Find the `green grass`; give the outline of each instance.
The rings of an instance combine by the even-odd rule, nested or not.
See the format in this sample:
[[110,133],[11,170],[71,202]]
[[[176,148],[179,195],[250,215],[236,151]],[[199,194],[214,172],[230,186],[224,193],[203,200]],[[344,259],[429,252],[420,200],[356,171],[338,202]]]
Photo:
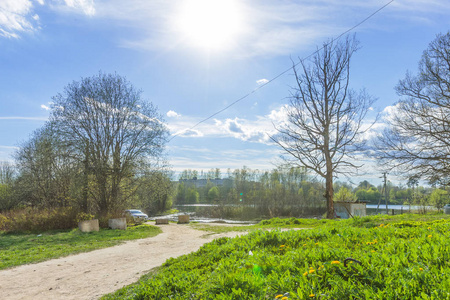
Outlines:
[[[344,220],[309,220],[279,219],[263,222],[258,229],[238,238],[220,238],[201,247],[199,251],[174,259],[170,259],[159,268],[146,275],[137,283],[106,296],[102,299],[273,299],[278,295],[289,293],[289,299],[450,299],[450,215],[428,215],[376,216]],[[295,231],[265,230],[268,226],[283,227],[282,222],[291,226],[295,223],[307,223],[315,229]],[[343,264],[347,258],[355,259],[353,263]]]
[[141,226],[129,227],[125,230],[116,230],[102,229],[98,232],[83,233],[77,229],[66,231],[53,231],[40,234],[24,234],[0,233],[0,269],[3,269],[24,264],[39,262],[72,254],[113,246],[121,243],[127,240],[132,240],[155,236],[162,231],[157,227],[148,225],[139,225]]

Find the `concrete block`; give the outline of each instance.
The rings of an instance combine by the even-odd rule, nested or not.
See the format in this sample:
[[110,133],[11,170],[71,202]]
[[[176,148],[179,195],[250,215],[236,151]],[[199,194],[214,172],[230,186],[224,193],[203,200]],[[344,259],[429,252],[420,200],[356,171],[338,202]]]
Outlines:
[[189,217],[189,215],[179,215],[178,218],[178,224],[186,224],[190,222]]
[[167,224],[169,224],[169,219],[157,219],[155,220],[156,224],[156,225]]
[[117,218],[115,219],[109,219],[108,222],[108,227],[112,229],[117,229],[126,230],[127,226],[126,218]]
[[78,224],[79,229],[83,232],[99,231],[99,223],[98,219],[92,219],[94,220],[90,220],[80,221]]

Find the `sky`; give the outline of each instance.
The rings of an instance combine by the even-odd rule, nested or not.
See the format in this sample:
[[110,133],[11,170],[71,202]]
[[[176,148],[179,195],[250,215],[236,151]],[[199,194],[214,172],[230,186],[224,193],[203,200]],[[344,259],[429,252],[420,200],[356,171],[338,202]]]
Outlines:
[[[284,109],[295,83],[291,65],[313,52],[324,43],[357,25],[383,6],[388,5],[350,32],[360,41],[360,47],[351,60],[350,85],[355,90],[365,89],[369,94],[378,99],[367,119],[368,124],[378,112],[382,116],[375,128],[382,128],[384,120],[399,99],[394,88],[407,71],[414,73],[423,52],[438,33],[447,33],[450,27],[450,0],[438,0],[353,0],[289,0],[126,0],[0,0],[0,161],[12,161],[14,151],[48,120],[52,97],[63,90],[67,84],[100,73],[116,73],[127,78],[135,87],[142,90],[142,98],[156,105],[170,131],[172,139],[167,145],[167,156],[174,172],[186,169],[207,170],[219,167],[223,172],[245,166],[252,169],[270,170],[280,163],[281,150],[268,138],[276,132],[274,125],[285,118]],[[381,173],[371,160],[361,159],[366,164],[352,180],[356,183],[365,180],[379,184]],[[215,114],[250,92],[250,95],[220,113]],[[210,119],[193,128],[196,124],[213,115]]]

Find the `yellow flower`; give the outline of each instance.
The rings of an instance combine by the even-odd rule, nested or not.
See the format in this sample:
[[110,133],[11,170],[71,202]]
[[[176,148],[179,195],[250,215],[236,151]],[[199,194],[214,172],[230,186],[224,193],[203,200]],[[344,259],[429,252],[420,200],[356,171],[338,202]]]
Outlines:
[[312,293],[308,296],[312,298],[313,297],[315,297],[315,294]]
[[289,297],[285,297],[281,298],[281,300],[287,300],[288,298]]
[[433,235],[428,235],[428,238],[431,238],[432,236]]
[[428,229],[431,229],[431,227],[428,227]]
[[280,294],[276,296],[275,299],[277,299],[282,297],[284,296]]
[[331,264],[340,264],[340,261],[332,261]]
[[310,275],[311,274],[315,272],[315,271],[316,270],[312,269],[310,270],[309,271]]
[[285,247],[285,245],[281,245],[280,248]]
[[319,245],[319,243],[315,243],[315,245]]
[[303,244],[303,246],[306,246],[308,244]]
[[423,268],[419,268],[420,271],[423,271]]
[[372,253],[377,252],[375,250],[371,250]]
[[313,267],[309,267],[310,270],[315,268],[313,268]]
[[303,272],[303,276],[307,276],[308,275],[308,271],[307,270],[304,274]]

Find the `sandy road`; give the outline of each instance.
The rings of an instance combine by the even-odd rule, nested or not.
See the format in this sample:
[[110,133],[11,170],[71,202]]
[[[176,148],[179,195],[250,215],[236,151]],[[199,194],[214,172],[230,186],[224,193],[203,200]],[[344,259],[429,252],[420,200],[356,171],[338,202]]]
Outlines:
[[25,265],[6,270],[0,271],[0,300],[22,299],[97,299],[103,295],[114,291],[124,286],[137,281],[139,277],[151,269],[160,265],[171,257],[177,257],[198,250],[203,244],[224,236],[232,237],[244,233],[240,232],[231,232],[223,234],[207,234],[207,232],[193,229],[188,225],[169,224],[160,226],[164,232],[157,236],[149,238],[132,241],[116,246],[61,258],[35,264]]

